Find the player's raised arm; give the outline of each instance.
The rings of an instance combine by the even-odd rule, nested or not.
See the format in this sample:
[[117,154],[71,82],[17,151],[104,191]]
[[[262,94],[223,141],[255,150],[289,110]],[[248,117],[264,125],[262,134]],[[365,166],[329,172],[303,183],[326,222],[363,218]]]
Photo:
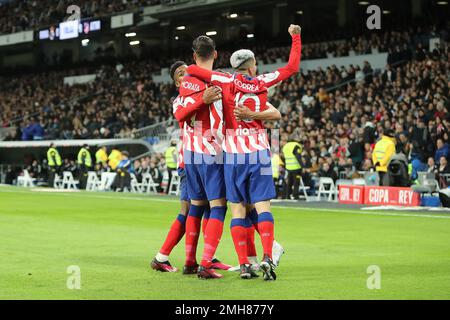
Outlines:
[[288,31],[292,38],[292,44],[290,52],[289,60],[286,66],[280,68],[274,72],[261,75],[257,78],[265,82],[267,87],[270,87],[288,78],[299,71],[301,56],[301,27],[297,25],[293,25],[291,24]]
[[227,74],[219,72],[208,70],[204,68],[200,67],[196,65],[191,65],[187,68],[186,72],[190,75],[194,77],[198,78],[206,82],[211,83],[215,85],[219,85],[220,86],[222,84],[231,82],[231,77]]

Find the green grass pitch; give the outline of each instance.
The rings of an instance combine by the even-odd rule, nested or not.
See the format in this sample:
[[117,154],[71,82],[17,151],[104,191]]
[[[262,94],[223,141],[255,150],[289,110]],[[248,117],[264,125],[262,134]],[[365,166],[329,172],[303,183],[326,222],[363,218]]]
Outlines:
[[[278,281],[264,282],[261,278],[252,280],[240,280],[237,273],[224,272],[224,279],[201,281],[194,276],[184,276],[179,272],[171,274],[156,272],[149,269],[149,261],[159,249],[171,223],[179,211],[176,199],[127,194],[99,193],[46,193],[8,187],[0,187],[0,299],[450,299],[450,215],[445,214],[386,212],[365,212],[357,210],[336,210],[274,207],[276,238],[285,248],[286,252],[278,269]],[[223,237],[217,254],[223,261],[235,265],[237,261],[230,235],[228,214]],[[67,268],[72,265],[79,266],[81,271],[81,290],[67,289]],[[367,267],[375,264],[381,269],[381,289],[367,289]],[[183,266],[184,244],[183,239],[171,254],[171,262],[179,268]],[[258,251],[261,246],[257,235]]]

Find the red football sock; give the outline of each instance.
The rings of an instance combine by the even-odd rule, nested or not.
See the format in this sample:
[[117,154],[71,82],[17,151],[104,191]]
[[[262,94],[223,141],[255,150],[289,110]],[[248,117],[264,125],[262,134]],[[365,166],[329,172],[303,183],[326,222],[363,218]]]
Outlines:
[[212,259],[214,256],[220,241],[223,231],[223,222],[225,218],[227,207],[212,207],[210,217],[205,230],[204,239],[204,249],[201,264],[203,266],[206,268],[210,268]]
[[257,255],[254,238],[255,230],[254,226],[252,225],[248,226],[247,226],[246,230],[247,238],[247,256],[252,257],[256,257]]
[[253,208],[248,215],[248,217],[255,230],[259,233],[258,226],[258,216],[257,212],[255,208]]
[[204,208],[203,206],[196,206],[191,204],[186,222],[186,226],[185,247],[186,258],[185,265],[188,266],[193,266],[197,264],[196,256],[197,248],[198,241],[201,227],[201,221]]
[[210,215],[210,211],[209,207],[206,207],[204,211],[202,225],[202,231],[205,236],[206,225],[207,226],[209,219]]
[[234,218],[231,222],[231,233],[234,244],[240,265],[245,264],[249,264],[247,253],[247,229],[245,226],[245,219],[240,219]]
[[179,214],[177,218],[172,224],[164,243],[162,247],[159,252],[164,255],[170,255],[171,252],[175,246],[176,246],[183,236],[185,232],[185,228],[186,218],[183,214]]
[[274,236],[274,222],[272,214],[269,212],[264,212],[258,215],[258,227],[262,243],[264,255],[268,255],[272,260],[272,251]]

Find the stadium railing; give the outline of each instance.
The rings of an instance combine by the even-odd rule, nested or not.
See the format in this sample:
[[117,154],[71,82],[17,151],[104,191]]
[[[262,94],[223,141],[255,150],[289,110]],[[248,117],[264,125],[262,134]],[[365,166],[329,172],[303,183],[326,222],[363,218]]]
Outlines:
[[176,120],[172,118],[165,120],[149,126],[135,130],[127,134],[123,135],[117,134],[115,138],[125,138],[140,139],[149,140],[148,143],[155,144],[163,142],[167,142],[171,140],[172,132],[178,128],[178,124]]

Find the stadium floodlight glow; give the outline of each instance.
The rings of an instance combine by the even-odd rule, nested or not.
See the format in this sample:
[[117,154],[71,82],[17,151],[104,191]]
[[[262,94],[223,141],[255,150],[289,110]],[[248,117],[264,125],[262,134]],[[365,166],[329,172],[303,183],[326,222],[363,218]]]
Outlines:
[[389,14],[392,13],[388,10],[383,10],[383,14]]
[[229,15],[229,18],[237,18],[238,16],[238,14],[237,13],[233,13]]
[[176,27],[177,30],[185,30],[186,28],[186,26],[182,26],[184,25]]
[[134,32],[129,32],[131,33],[126,33],[125,36],[128,37],[135,37],[136,35],[136,33]]
[[140,43],[140,41],[136,40],[137,41],[132,41],[129,43],[131,47],[132,46],[139,45]]
[[81,43],[83,47],[85,47],[89,44],[90,40],[88,39],[85,39],[81,40]]
[[303,11],[301,10],[299,10],[295,12],[298,14],[301,15],[303,14]]
[[448,3],[448,1],[438,1],[437,4],[440,5],[447,5]]
[[207,36],[212,36],[217,35],[217,31],[209,31],[207,32],[206,33]]
[[254,38],[254,34],[247,34],[247,38]]
[[174,39],[176,40],[179,40],[179,37],[177,36],[176,35]]
[[369,2],[367,1],[359,1],[358,4],[361,5],[369,5]]

